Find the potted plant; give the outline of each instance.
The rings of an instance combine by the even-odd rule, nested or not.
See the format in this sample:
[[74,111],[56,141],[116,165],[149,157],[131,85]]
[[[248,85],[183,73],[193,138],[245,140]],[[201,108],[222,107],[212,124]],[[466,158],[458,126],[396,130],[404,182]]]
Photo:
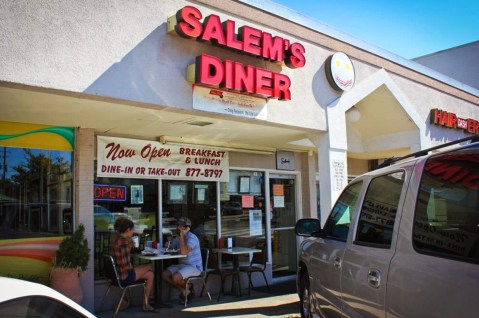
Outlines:
[[80,277],[82,273],[87,270],[90,255],[90,251],[87,240],[84,235],[85,228],[83,224],[80,224],[75,232],[70,236],[65,237],[60,244],[53,261],[51,273],[51,287],[67,296],[78,303],[81,303],[83,296],[83,292],[80,283]]

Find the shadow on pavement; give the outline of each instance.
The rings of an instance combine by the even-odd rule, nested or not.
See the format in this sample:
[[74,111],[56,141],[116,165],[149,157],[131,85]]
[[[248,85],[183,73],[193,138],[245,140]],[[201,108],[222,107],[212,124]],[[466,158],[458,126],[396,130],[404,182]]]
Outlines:
[[[231,295],[226,295],[221,297],[220,302],[216,302],[215,294],[211,303],[206,295],[192,299],[186,308],[176,300],[169,302],[173,307],[169,309],[161,309],[159,313],[142,313],[141,307],[135,306],[118,313],[117,318],[126,317],[140,318],[147,317],[178,318],[194,318],[207,317],[211,318],[244,317],[252,318],[269,317],[285,317],[292,318],[300,317],[299,300],[297,294],[294,280],[289,280],[271,285],[269,292],[266,286],[251,291],[251,296],[247,297],[247,289],[241,298]],[[107,311],[94,313],[100,318],[113,317],[114,311]]]

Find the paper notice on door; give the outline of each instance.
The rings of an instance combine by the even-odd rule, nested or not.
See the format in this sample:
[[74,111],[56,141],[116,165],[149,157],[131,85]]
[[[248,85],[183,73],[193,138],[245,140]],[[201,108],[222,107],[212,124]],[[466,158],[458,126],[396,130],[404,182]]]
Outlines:
[[247,195],[243,195],[242,198],[242,207],[245,208],[250,208],[254,207],[254,196]]
[[284,196],[284,185],[280,184],[273,184],[273,195],[276,196]]
[[284,208],[285,206],[284,196],[273,196],[273,200],[274,208]]
[[250,236],[258,236],[263,234],[262,231],[262,216],[261,218],[262,211],[260,210],[249,210],[249,214],[250,232]]

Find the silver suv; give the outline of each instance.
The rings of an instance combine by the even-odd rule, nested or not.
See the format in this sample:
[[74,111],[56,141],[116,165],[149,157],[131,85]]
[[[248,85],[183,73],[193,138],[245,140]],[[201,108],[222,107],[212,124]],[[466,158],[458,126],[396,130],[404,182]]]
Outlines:
[[[406,317],[410,318],[443,317],[479,317],[479,136],[471,137],[386,162],[387,166],[355,178],[343,191],[322,228],[318,219],[300,219],[296,225],[296,235],[308,237],[303,240],[299,251],[297,281],[302,317]],[[438,152],[433,151],[466,141],[471,142],[464,146]]]

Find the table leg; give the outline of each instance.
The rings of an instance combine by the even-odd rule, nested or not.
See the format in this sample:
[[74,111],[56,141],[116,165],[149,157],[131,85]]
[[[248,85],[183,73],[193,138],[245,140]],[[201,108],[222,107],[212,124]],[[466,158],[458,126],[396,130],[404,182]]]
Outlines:
[[[239,263],[239,259],[238,255],[233,255],[233,268],[237,273],[236,278],[237,276],[237,285],[238,285],[237,289],[237,293],[236,293],[238,297],[241,297],[241,287],[240,280]],[[235,289],[236,286],[234,276],[232,278],[233,289]]]
[[155,307],[160,308],[172,308],[173,306],[169,304],[163,302],[162,291],[163,282],[162,278],[163,268],[163,260],[161,260],[155,262]]
[[238,271],[239,269],[239,262],[238,255],[234,255],[233,258],[233,267],[235,271]]

